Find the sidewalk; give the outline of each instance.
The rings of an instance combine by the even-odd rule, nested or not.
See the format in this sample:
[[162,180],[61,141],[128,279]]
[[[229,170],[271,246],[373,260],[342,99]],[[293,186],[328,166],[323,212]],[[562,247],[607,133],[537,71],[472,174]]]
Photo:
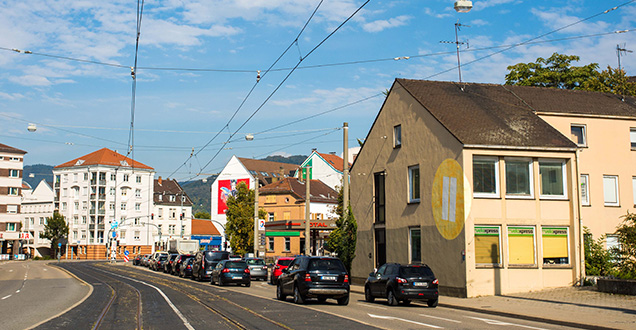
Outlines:
[[[531,292],[497,296],[486,296],[474,298],[460,298],[440,296],[439,301],[439,307],[459,309],[537,321],[566,326],[590,329],[636,329],[636,296],[619,295],[597,292],[594,287],[564,287]],[[364,294],[363,285],[352,285],[350,289],[354,292]]]

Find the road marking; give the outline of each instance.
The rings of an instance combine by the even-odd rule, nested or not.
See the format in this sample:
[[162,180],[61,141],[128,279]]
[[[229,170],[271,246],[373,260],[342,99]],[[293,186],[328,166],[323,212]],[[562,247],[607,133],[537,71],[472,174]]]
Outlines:
[[19,293],[20,291],[21,290],[17,290],[16,293]]
[[358,303],[358,305],[360,305],[374,308],[386,310],[388,308],[379,306],[363,303]]
[[0,299],[3,300],[4,300],[12,296],[10,295],[8,295]]
[[418,314],[421,316],[437,319],[451,322],[458,323],[462,323],[461,321],[450,319],[438,317],[424,314]]
[[414,324],[433,328],[442,329],[444,328],[442,327],[428,324],[420,322],[413,321],[411,320],[394,317],[390,316],[385,316],[370,314],[368,313],[369,316],[373,318],[385,319],[390,320],[396,320]]
[[13,272],[15,270],[11,269],[10,268],[9,272]]
[[191,330],[195,330],[194,328],[188,321],[185,317],[179,310],[165,294],[162,290],[155,286],[129,277],[124,276],[114,273],[106,271],[103,272],[107,273],[123,278],[136,282],[140,283],[155,289],[156,290],[161,294],[164,299],[182,321],[187,329]]
[[541,328],[512,323],[501,321],[496,320],[467,316],[470,318],[482,321],[490,325],[510,326],[514,326],[532,329],[545,330],[547,330],[545,328]]

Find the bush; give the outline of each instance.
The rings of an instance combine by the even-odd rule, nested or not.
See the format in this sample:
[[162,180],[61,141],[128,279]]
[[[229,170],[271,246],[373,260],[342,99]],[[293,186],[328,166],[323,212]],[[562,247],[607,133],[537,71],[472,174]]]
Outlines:
[[632,213],[628,211],[626,215],[622,216],[623,222],[618,227],[615,234],[618,236],[618,240],[620,244],[618,248],[614,249],[614,252],[618,261],[617,268],[616,277],[624,279],[636,279],[636,214]]
[[584,237],[585,261],[586,275],[593,276],[611,276],[614,272],[614,264],[612,260],[613,258],[612,254],[607,250],[604,247],[605,236],[601,236],[595,241],[588,227],[584,227]]

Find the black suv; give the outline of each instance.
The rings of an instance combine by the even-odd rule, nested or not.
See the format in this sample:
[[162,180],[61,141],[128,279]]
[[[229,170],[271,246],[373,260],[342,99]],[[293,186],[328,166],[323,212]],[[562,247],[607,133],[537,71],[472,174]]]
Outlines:
[[198,251],[195,256],[192,265],[192,279],[195,279],[199,281],[205,280],[209,280],[213,269],[217,265],[219,261],[229,259],[229,252],[225,251]]
[[403,265],[395,263],[389,263],[382,265],[375,273],[370,273],[365,285],[365,301],[372,302],[377,298],[386,298],[389,305],[394,306],[401,302],[407,306],[413,300],[426,300],[429,307],[436,307],[438,304],[438,281],[429,266],[422,264],[415,264]]
[[328,298],[332,298],[336,299],[339,305],[347,305],[349,301],[350,285],[349,280],[349,276],[342,262],[338,258],[328,257],[315,257],[301,256],[295,258],[279,277],[277,281],[277,289],[276,294],[278,300],[285,300],[288,295],[292,295],[295,303],[300,304],[304,303],[307,298],[317,298],[319,302],[323,302]]

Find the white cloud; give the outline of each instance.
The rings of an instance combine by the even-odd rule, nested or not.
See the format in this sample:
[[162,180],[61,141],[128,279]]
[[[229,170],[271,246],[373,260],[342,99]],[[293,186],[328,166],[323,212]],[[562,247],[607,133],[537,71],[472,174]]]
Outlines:
[[606,32],[609,28],[609,24],[603,21],[589,22],[584,22],[576,23],[584,18],[568,15],[567,13],[568,9],[554,9],[554,8],[542,10],[532,8],[530,12],[544,22],[544,25],[553,30],[560,29],[568,25],[572,25],[558,32],[565,33],[579,34],[582,33],[591,33]]
[[15,76],[9,77],[10,81],[23,86],[48,86],[52,85],[52,82],[44,76],[34,75],[25,75],[21,76]]
[[471,20],[470,23],[471,26],[482,26],[489,25],[491,24],[487,21],[480,19],[474,19],[476,20]]
[[23,99],[25,96],[23,94],[17,93],[8,93],[0,92],[0,99],[12,100],[16,100]]
[[391,28],[402,26],[407,24],[407,22],[413,17],[405,15],[402,15],[397,17],[386,20],[377,20],[372,22],[366,23],[362,25],[363,29],[368,32],[379,32]]
[[489,7],[493,7],[506,4],[513,3],[519,3],[522,1],[516,0],[485,0],[483,1],[473,1],[473,10],[474,10],[478,11],[483,10]]
[[442,18],[451,17],[452,15],[453,14],[447,13],[443,13],[441,14],[433,11],[432,9],[428,8],[424,8],[424,13],[427,15],[432,16],[438,18]]

